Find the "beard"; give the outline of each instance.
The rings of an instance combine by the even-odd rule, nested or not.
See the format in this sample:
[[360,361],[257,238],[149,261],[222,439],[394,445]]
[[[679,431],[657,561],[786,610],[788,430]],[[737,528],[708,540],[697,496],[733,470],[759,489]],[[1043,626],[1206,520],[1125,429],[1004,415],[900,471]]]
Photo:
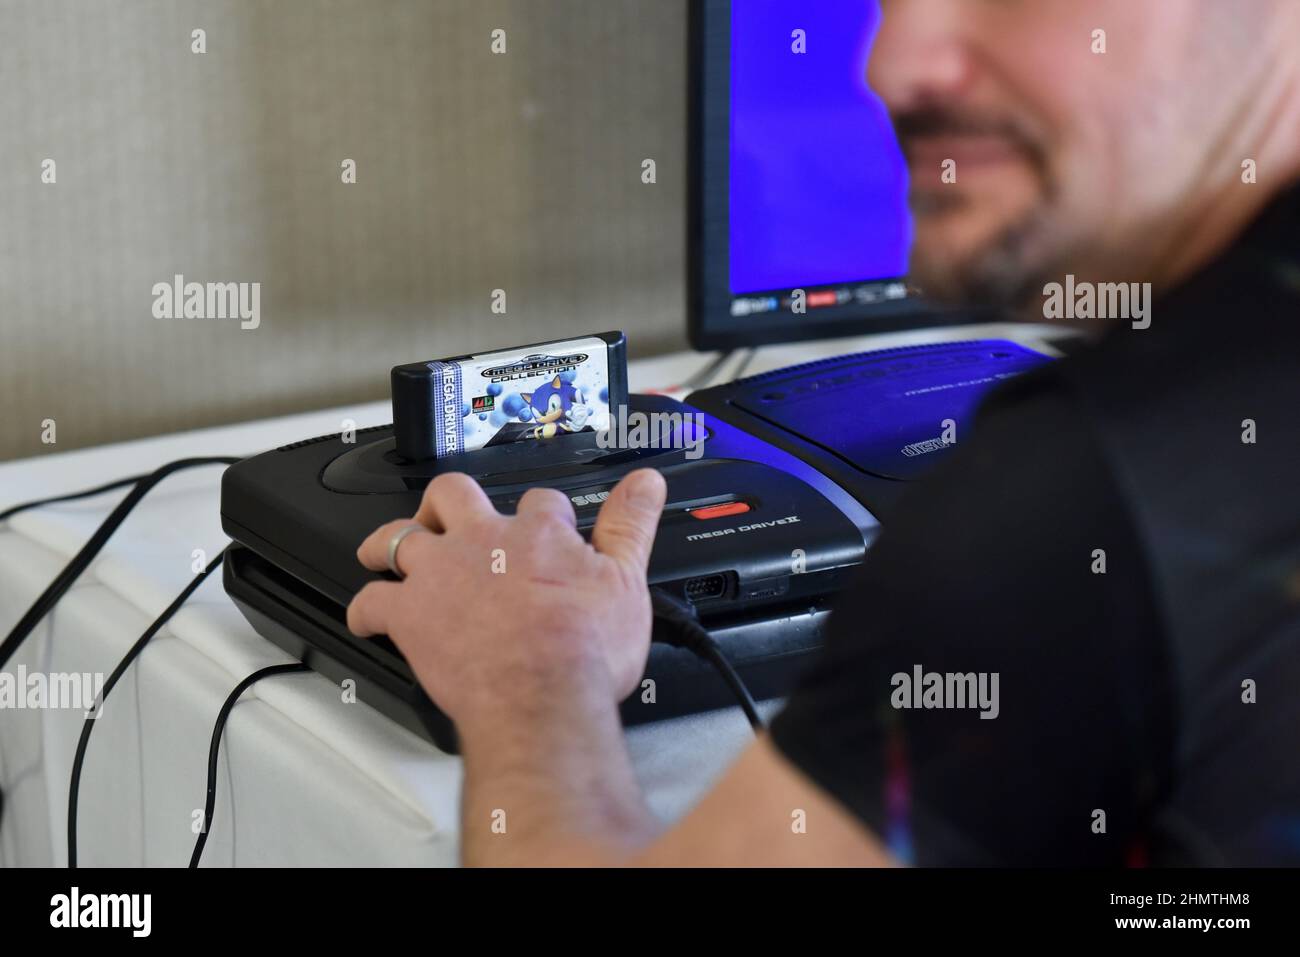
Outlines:
[[[930,104],[893,117],[901,148],[914,175],[909,201],[915,229],[909,276],[927,298],[950,304],[990,307],[1003,312],[1021,312],[1041,303],[1042,288],[1078,237],[1072,236],[1046,153],[1038,138],[1021,123],[1009,117],[969,112],[960,113]],[[979,215],[969,194],[947,187],[916,189],[914,145],[928,137],[959,136],[965,134],[996,136],[1015,146],[1023,156],[1037,186],[1032,202],[1021,213],[998,225],[974,246],[953,237],[963,229],[946,229],[944,220],[970,216]],[[999,211],[986,211],[986,215],[999,216]]]
[[1061,264],[1072,258],[1062,251],[1071,246],[1071,237],[1049,199],[1001,228],[973,252],[955,251],[935,238],[927,237],[927,224],[946,216],[961,215],[967,200],[960,196],[940,191],[924,194],[914,193],[911,201],[917,235],[911,254],[909,279],[917,285],[925,297],[946,304],[988,307],[1004,313],[1041,313],[1042,287],[1062,274]]

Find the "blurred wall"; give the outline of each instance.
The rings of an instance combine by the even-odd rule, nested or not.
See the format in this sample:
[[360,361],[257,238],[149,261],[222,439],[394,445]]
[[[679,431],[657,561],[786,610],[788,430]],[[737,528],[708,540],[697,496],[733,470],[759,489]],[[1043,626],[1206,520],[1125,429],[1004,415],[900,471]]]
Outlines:
[[[387,395],[387,368],[401,362],[611,328],[628,330],[634,355],[683,345],[685,1],[662,0],[0,0],[0,441],[0,459]],[[155,319],[153,286],[179,273],[188,281],[261,282],[260,328],[244,331],[237,320]],[[41,445],[41,421],[57,422],[57,446]],[[644,158],[657,162],[657,184],[641,183]],[[357,183],[341,183],[343,160],[356,160]],[[206,54],[191,52],[193,29],[206,30]],[[492,54],[491,32],[505,29],[506,54]],[[42,184],[42,162],[55,159],[56,183]],[[491,311],[493,289],[506,292],[506,314]]]

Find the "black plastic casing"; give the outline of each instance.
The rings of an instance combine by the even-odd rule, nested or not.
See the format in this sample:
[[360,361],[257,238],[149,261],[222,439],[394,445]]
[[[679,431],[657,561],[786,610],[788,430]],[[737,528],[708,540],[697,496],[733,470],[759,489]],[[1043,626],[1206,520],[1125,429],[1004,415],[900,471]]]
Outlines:
[[[225,588],[260,633],[333,680],[355,679],[359,698],[447,750],[455,750],[454,730],[423,692],[402,657],[388,639],[356,639],[345,628],[345,606],[365,583],[381,578],[360,566],[354,554],[360,541],[383,522],[414,515],[427,482],[442,471],[467,471],[478,480],[500,510],[508,513],[528,487],[547,486],[564,490],[574,503],[580,531],[588,535],[603,496],[624,474],[643,465],[660,469],[668,483],[668,501],[649,564],[648,581],[682,598],[694,596],[698,613],[757,698],[787,694],[818,644],[830,597],[843,588],[879,528],[873,516],[840,487],[794,457],[724,423],[702,415],[708,436],[699,459],[684,449],[604,449],[588,442],[518,443],[431,461],[410,462],[396,456],[391,427],[361,431],[354,446],[332,434],[267,452],[230,467],[222,477],[222,528],[238,544],[228,555],[224,571]],[[729,691],[715,672],[682,649],[654,644],[645,675],[655,681],[654,702],[643,701],[641,688],[622,705],[625,722],[636,723],[730,704]],[[661,396],[632,396],[631,410],[695,416],[699,411]],[[737,502],[747,503],[744,515],[700,520],[690,510]],[[508,609],[484,607],[483,614],[510,614]]]
[[[848,354],[775,370],[692,393],[687,402],[801,459],[848,491],[880,520],[885,522],[910,482],[938,466],[972,435],[983,398],[1003,382],[1052,362],[1050,357],[1007,340],[989,339],[945,342]],[[951,446],[934,443],[943,432],[949,422],[957,439]]]

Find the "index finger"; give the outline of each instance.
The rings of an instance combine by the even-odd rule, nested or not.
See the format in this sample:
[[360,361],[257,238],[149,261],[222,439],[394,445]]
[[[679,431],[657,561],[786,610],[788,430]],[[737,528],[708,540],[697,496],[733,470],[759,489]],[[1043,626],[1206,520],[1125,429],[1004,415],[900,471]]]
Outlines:
[[435,476],[427,486],[414,519],[437,533],[445,532],[452,521],[497,515],[496,509],[479,484],[467,474],[458,472],[448,472]]

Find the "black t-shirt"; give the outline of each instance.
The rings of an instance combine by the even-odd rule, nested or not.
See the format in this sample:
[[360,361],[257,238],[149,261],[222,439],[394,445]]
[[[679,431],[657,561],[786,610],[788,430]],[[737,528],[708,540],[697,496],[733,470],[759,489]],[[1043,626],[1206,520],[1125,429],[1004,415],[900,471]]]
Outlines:
[[986,401],[971,437],[935,473],[909,490],[867,556],[861,576],[835,609],[825,652],[772,725],[773,740],[784,754],[861,818],[905,863],[966,865],[1300,864],[1300,194],[1300,189],[1279,200],[1221,259],[1152,307],[1150,328],[1139,331],[1120,319],[1092,348],[1010,382]]

